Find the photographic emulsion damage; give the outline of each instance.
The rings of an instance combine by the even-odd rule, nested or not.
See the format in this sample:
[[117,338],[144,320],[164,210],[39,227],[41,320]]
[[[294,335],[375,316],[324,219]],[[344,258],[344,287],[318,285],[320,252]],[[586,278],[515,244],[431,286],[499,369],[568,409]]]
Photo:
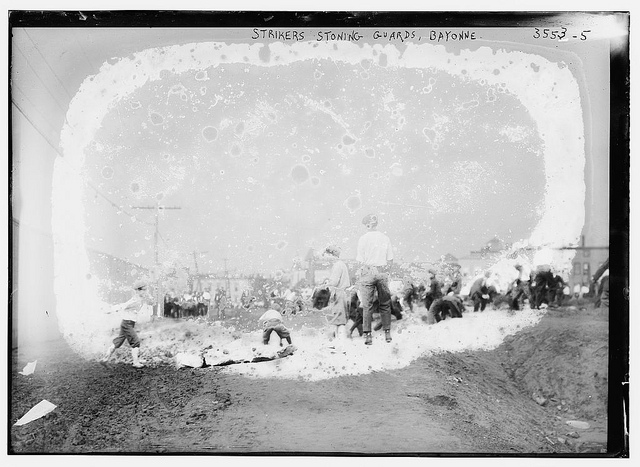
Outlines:
[[136,12],[15,12],[10,12],[11,93],[9,454],[175,453],[273,455],[624,456],[627,451],[628,293],[628,13],[450,13]]

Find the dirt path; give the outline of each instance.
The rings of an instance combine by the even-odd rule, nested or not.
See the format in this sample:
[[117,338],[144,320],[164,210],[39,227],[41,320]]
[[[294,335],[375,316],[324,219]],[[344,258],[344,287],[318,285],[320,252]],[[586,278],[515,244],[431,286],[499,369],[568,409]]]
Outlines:
[[[215,368],[178,370],[167,366],[136,370],[125,364],[116,364],[106,371],[97,363],[83,361],[74,355],[63,342],[57,342],[50,359],[39,360],[37,372],[28,378],[14,373],[12,422],[43,398],[59,406],[52,414],[22,427],[12,427],[12,444],[16,452],[343,452],[379,453],[513,452],[516,448],[490,434],[490,429],[464,411],[458,395],[443,376],[445,361],[435,362],[426,358],[403,370],[312,382],[272,379],[250,379]],[[540,449],[528,440],[521,449]],[[468,422],[460,428],[461,418]]]
[[[554,361],[535,349],[555,335],[563,336],[562,343],[597,359],[606,333],[596,334],[607,322],[593,314],[591,324],[580,326],[552,314],[535,328],[524,332],[494,351],[446,353],[421,358],[402,369],[313,381],[282,379],[247,378],[222,367],[177,370],[167,365],[137,370],[124,363],[111,364],[110,370],[79,357],[62,340],[47,343],[47,350],[29,349],[13,353],[10,420],[11,424],[44,398],[58,406],[50,415],[23,426],[11,428],[11,449],[17,453],[159,452],[234,453],[542,453],[600,452],[606,441],[599,392],[606,369],[595,380],[593,405],[584,407],[592,416],[592,429],[579,433],[580,439],[567,438],[566,418],[586,416],[573,406],[538,405],[527,391],[528,380],[537,381],[549,399],[554,389],[558,398],[571,398],[572,387],[583,389],[578,395],[588,396],[584,382],[576,381],[573,386],[565,384],[563,394],[551,376],[561,368],[541,368],[540,361]],[[37,371],[29,377],[18,374],[27,361],[38,359]],[[566,339],[586,339],[567,332],[568,328],[592,333],[582,346]],[[576,377],[592,378],[591,373],[577,369],[577,364],[564,360],[563,365],[573,366]],[[549,353],[559,351],[552,346],[548,346]],[[260,365],[278,365],[276,361]]]
[[[316,382],[301,382],[295,383],[285,380],[258,380],[236,395],[242,398],[242,403],[229,408],[226,415],[235,421],[228,432],[231,439],[238,439],[249,426],[254,445],[247,449],[260,451],[371,452],[460,452],[469,448],[454,433],[448,421],[429,416],[420,398],[408,396],[409,387],[395,374],[375,374],[356,378],[348,377]],[[242,384],[241,376],[221,379],[221,386],[230,391]]]

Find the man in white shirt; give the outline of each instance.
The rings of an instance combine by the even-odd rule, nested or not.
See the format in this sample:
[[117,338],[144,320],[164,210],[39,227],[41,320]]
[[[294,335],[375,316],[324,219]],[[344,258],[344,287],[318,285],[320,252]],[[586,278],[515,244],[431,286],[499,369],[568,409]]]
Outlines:
[[120,311],[122,318],[119,335],[114,339],[112,344],[108,349],[101,361],[102,365],[106,365],[116,349],[120,347],[126,340],[130,345],[134,368],[141,368],[145,365],[139,360],[140,340],[135,330],[135,325],[139,318],[139,313],[144,309],[145,305],[152,303],[153,299],[147,289],[147,284],[143,281],[136,281],[133,286],[134,294],[130,300],[122,304],[113,307],[114,311]]
[[368,231],[359,238],[356,259],[360,265],[358,285],[363,311],[363,328],[366,345],[372,345],[371,324],[375,294],[377,290],[379,304],[378,309],[381,316],[386,342],[391,342],[390,328],[391,316],[391,296],[388,283],[388,273],[393,260],[393,251],[389,237],[381,232],[377,231],[378,219],[376,215],[371,214],[364,217],[362,221]]
[[263,344],[268,346],[270,335],[274,330],[280,339],[280,346],[282,346],[282,339],[284,338],[290,345],[292,342],[291,335],[289,329],[285,327],[282,320],[281,309],[280,305],[274,303],[271,308],[264,313],[258,320],[263,326]]
[[203,301],[205,305],[206,313],[204,313],[208,316],[209,316],[209,312],[211,299],[211,295],[208,288],[206,288],[203,293],[202,296]]

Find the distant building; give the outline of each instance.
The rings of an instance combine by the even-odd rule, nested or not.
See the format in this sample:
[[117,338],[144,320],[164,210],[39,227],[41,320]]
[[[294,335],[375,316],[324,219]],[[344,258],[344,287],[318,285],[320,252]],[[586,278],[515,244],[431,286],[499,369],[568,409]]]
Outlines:
[[[575,250],[576,253],[572,263],[572,269],[569,275],[568,284],[572,292],[577,285],[581,287],[585,286],[590,288],[590,283],[593,275],[597,269],[609,256],[609,246],[598,246],[586,245],[585,238],[583,234],[580,246],[562,248],[565,250]],[[472,276],[477,275],[491,266],[502,254],[506,250],[510,249],[511,245],[494,238],[488,242],[484,247],[477,251],[473,251],[467,256],[459,258],[457,263],[461,265],[461,271],[463,275]]]
[[[572,269],[569,278],[568,284],[572,293],[576,285],[589,287],[593,276],[597,269],[606,261],[609,256],[609,247],[604,245],[600,246],[596,246],[586,245],[585,237],[583,234],[580,246],[574,247],[567,247],[567,249],[575,250],[576,253],[572,263]],[[594,293],[591,289],[589,292]]]
[[458,263],[458,258],[449,253],[446,253],[448,254],[442,256],[440,260],[441,263],[449,263],[454,264]]
[[471,251],[469,255],[457,259],[457,263],[461,265],[461,273],[465,276],[475,276],[488,268],[495,263],[504,251],[511,248],[511,244],[503,242],[497,238],[493,238],[486,243],[479,251]]

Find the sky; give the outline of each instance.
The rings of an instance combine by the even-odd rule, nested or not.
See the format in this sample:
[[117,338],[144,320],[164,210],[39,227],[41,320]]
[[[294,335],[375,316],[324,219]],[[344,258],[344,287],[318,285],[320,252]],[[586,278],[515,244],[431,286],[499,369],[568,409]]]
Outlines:
[[[73,232],[82,247],[107,253],[150,268],[154,263],[154,206],[160,206],[159,216],[158,256],[160,264],[194,267],[194,254],[201,272],[222,272],[226,263],[231,270],[245,273],[287,270],[311,248],[318,251],[331,242],[342,246],[344,258],[354,258],[363,215],[377,213],[381,230],[390,236],[397,261],[435,261],[447,252],[461,258],[495,237],[510,243],[525,242],[566,244],[576,241],[584,223],[585,185],[585,146],[588,151],[591,135],[584,116],[590,104],[575,51],[605,50],[607,43],[593,40],[587,48],[575,38],[562,44],[533,39],[531,29],[479,29],[468,31],[465,41],[453,40],[464,30],[386,29],[335,30],[331,36],[326,29],[274,29],[275,40],[252,28],[218,30],[118,30],[47,30],[45,35],[64,43],[70,34],[81,49],[69,47],[69,55],[82,53],[90,64],[102,63],[96,73],[74,72],[80,86],[72,95],[60,140],[65,162],[57,161],[52,198],[54,230]],[[68,223],[57,212],[80,216]]]
[[[285,65],[265,67],[254,63],[228,63],[182,73],[166,72],[163,78],[142,86],[116,103],[106,114],[86,153],[86,179],[120,206],[180,206],[179,210],[164,210],[160,216],[160,255],[164,261],[197,251],[205,268],[227,257],[233,266],[257,269],[289,268],[294,257],[305,256],[309,248],[321,249],[331,242],[343,247],[344,257],[354,257],[358,237],[365,231],[360,219],[368,213],[377,213],[381,219],[380,228],[391,236],[397,257],[409,261],[431,261],[448,252],[458,256],[496,236],[510,241],[527,237],[541,216],[545,180],[542,141],[527,109],[504,86],[487,84],[470,76],[456,77],[431,67],[408,69],[387,66],[382,53],[354,64],[327,59],[308,59]],[[119,212],[91,189],[86,191],[87,240],[101,248],[119,250],[145,264],[154,255],[152,226],[154,210]]]

